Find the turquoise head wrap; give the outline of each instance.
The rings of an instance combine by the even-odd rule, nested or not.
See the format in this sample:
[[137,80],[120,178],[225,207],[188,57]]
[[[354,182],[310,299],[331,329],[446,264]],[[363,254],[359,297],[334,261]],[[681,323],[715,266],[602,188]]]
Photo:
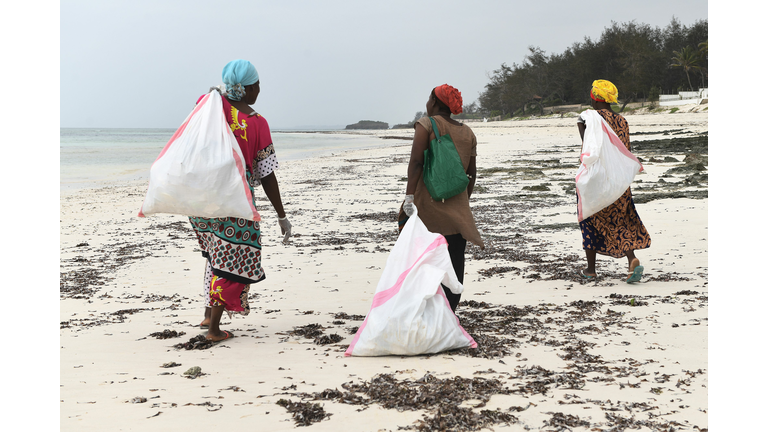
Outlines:
[[224,67],[222,74],[222,78],[227,90],[227,97],[233,100],[240,100],[245,95],[245,91],[244,87],[256,83],[259,79],[256,69],[249,61],[237,59],[230,62]]

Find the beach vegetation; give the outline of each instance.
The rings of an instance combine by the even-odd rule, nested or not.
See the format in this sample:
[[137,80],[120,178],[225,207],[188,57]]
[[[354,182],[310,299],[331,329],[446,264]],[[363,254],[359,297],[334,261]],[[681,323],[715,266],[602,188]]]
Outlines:
[[671,67],[679,67],[684,70],[687,78],[690,90],[693,91],[694,88],[690,79],[690,71],[697,71],[702,67],[699,65],[700,59],[699,51],[694,50],[691,46],[687,46],[678,51],[674,51],[672,59]]
[[669,112],[670,114],[673,113],[677,112],[679,109],[678,107],[675,107],[671,108]]
[[[489,74],[489,80],[477,101],[479,114],[492,117],[543,115],[545,107],[570,106],[569,110],[578,111],[590,105],[590,84],[597,79],[611,80],[619,89],[619,112],[623,112],[631,102],[645,102],[662,94],[706,84],[708,20],[700,20],[689,26],[682,25],[675,17],[664,29],[633,21],[628,23],[611,23],[596,40],[585,36],[583,41],[575,42],[562,53],[547,53],[538,47],[532,45],[520,63],[503,63]],[[671,66],[680,62],[669,60],[678,57],[689,68]],[[694,76],[693,71],[701,72],[699,77]]]

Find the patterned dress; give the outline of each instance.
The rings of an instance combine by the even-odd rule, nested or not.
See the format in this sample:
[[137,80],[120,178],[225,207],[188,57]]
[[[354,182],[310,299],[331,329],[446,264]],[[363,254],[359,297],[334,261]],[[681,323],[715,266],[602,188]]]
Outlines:
[[[624,194],[612,204],[604,209],[580,222],[584,250],[593,250],[599,254],[619,258],[626,256],[629,251],[648,248],[651,243],[651,238],[638,215],[632,198],[631,189],[628,188]],[[597,110],[615,132],[630,152],[631,150],[628,124],[624,117],[609,110]]]
[[[197,238],[203,255],[207,260],[206,270],[204,278],[204,293],[209,306],[224,306],[228,314],[236,313],[247,315],[250,310],[248,303],[248,292],[251,283],[259,282],[265,278],[264,270],[261,266],[261,241],[259,221],[236,218],[215,218],[189,217]],[[228,102],[226,98],[222,98],[225,116],[236,138],[246,162],[246,173],[251,193],[255,197],[253,188],[261,183],[260,179],[272,173],[278,166],[268,124],[262,116],[256,113],[247,114],[239,111]]]

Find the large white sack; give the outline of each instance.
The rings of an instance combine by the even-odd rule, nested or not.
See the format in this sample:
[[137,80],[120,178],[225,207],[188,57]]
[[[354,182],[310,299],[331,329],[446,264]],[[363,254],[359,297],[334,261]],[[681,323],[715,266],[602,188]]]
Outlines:
[[234,217],[257,221],[261,218],[253,205],[253,198],[246,179],[246,165],[238,143],[225,118],[220,94],[214,90],[201,100],[166,145],[150,169],[149,188],[138,216],[142,217],[158,213],[165,213],[201,217]]
[[445,284],[454,294],[459,294],[464,290],[457,278],[451,263],[446,240],[442,235],[429,232],[415,212],[408,220],[390,254],[376,290],[371,308],[344,356],[414,355],[438,352],[470,346],[476,348],[477,344],[461,326],[452,310],[440,284]]
[[634,180],[635,175],[643,170],[641,163],[626,147],[610,126],[596,110],[587,110],[581,115],[586,125],[581,156],[581,163],[576,176],[576,192],[578,196],[578,220],[581,221],[609,206],[624,194]]

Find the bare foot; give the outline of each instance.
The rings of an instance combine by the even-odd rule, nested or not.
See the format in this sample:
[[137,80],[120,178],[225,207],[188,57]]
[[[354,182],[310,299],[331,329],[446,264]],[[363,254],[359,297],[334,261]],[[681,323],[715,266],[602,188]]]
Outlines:
[[200,323],[200,327],[208,327],[210,324],[210,319],[211,318],[207,317]]
[[215,342],[221,341],[229,338],[232,337],[232,334],[228,332],[224,331],[219,331],[218,333],[214,334],[213,334],[209,331],[207,335],[206,334],[206,339]]

